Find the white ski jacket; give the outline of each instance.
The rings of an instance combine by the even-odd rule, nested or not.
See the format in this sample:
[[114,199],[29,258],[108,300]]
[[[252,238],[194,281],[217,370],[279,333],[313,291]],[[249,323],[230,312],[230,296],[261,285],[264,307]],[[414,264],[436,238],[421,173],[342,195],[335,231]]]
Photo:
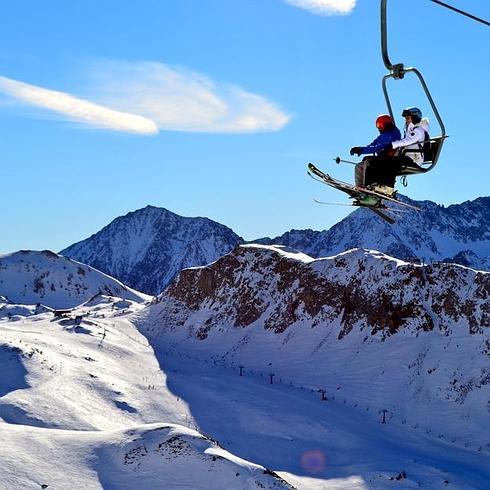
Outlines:
[[422,148],[425,138],[425,132],[429,133],[429,122],[427,118],[424,118],[417,124],[410,123],[405,126],[404,137],[400,140],[392,142],[392,147],[399,150],[396,154],[404,154],[404,150],[418,150],[416,151],[410,151],[406,153],[406,156],[410,157],[415,163],[420,164],[424,161],[424,157]]

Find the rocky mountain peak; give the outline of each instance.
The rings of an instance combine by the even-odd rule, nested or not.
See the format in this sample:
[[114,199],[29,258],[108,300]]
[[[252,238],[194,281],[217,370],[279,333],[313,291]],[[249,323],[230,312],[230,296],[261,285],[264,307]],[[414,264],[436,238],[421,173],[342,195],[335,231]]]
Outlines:
[[243,240],[230,229],[207,218],[194,218],[182,217],[163,208],[148,206],[116,219],[96,234],[63,250],[62,254],[93,266],[115,277],[134,288],[152,294],[160,293],[180,269],[187,267],[204,265],[227,253]]
[[[302,251],[313,257],[322,257],[337,254],[352,248],[360,247],[378,250],[403,260],[427,262],[444,260],[470,266],[476,269],[490,270],[490,197],[482,197],[475,200],[445,207],[430,201],[413,201],[401,195],[401,200],[420,208],[420,211],[402,210],[396,216],[398,221],[393,225],[388,224],[368,210],[360,208],[326,231],[293,230],[273,239],[260,240],[261,243],[286,245]],[[462,251],[470,254],[461,256]]]
[[351,398],[366,406],[387,407],[405,421],[432,416],[434,430],[456,437],[462,426],[484,442],[488,436],[481,434],[481,427],[488,416],[487,393],[490,382],[488,329],[490,324],[490,273],[478,271],[463,266],[435,261],[424,265],[407,262],[374,250],[355,248],[327,258],[316,259],[284,247],[260,245],[243,245],[208,266],[183,270],[153,304],[140,313],[137,320],[140,329],[164,352],[183,352],[206,361],[235,367],[244,366],[250,371],[272,379],[287,380],[315,391],[324,390],[331,397]]

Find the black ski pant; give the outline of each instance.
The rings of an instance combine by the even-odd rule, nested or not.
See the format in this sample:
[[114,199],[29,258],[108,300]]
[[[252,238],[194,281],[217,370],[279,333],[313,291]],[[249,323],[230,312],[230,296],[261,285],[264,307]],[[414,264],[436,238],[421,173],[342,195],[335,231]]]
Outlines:
[[355,179],[356,185],[365,187],[374,184],[385,185],[390,187],[394,187],[396,177],[400,172],[402,168],[409,167],[418,167],[410,157],[403,155],[401,156],[381,156],[365,157],[361,163],[356,166],[355,173]]

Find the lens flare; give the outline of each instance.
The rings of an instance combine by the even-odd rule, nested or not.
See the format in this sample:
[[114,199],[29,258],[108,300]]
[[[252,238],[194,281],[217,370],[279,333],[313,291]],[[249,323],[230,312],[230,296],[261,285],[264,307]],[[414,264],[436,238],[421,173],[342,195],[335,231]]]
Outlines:
[[316,474],[320,473],[324,471],[326,467],[326,457],[323,451],[319,450],[311,450],[304,453],[301,458],[301,464],[304,470],[312,474]]

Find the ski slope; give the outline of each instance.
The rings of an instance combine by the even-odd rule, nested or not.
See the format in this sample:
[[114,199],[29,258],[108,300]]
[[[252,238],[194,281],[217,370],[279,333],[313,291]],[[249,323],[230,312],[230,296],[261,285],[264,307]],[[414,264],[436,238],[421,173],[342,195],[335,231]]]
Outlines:
[[2,442],[0,457],[1,489],[40,488],[128,489],[140,488],[239,489],[271,488],[328,489],[448,488],[453,489],[481,489],[490,478],[489,452],[463,448],[402,425],[392,418],[383,426],[379,413],[345,403],[342,399],[321,401],[319,393],[274,379],[272,386],[266,373],[248,367],[240,378],[238,370],[182,351],[167,352],[160,342],[156,351],[133,324],[133,317],[146,307],[138,303],[101,296],[75,310],[71,316],[54,319],[50,312],[11,319],[0,318],[0,365],[3,374],[0,384],[0,435]]
[[[239,370],[227,369],[210,362],[197,362],[177,356],[162,355],[164,368],[168,374],[168,387],[176,394],[186,400],[200,429],[216,438],[228,449],[243,458],[258,461],[271,468],[292,484],[303,489],[374,489],[405,488],[486,489],[490,479],[490,454],[461,448],[438,440],[419,431],[414,431],[390,419],[383,425],[381,414],[335,400],[322,401],[319,393],[275,381],[271,386],[269,377],[247,371],[240,378]],[[407,478],[395,479],[404,471]]]
[[2,450],[0,454],[0,488],[7,490],[48,488],[71,489],[195,488],[205,490],[212,488],[287,489],[291,486],[261,465],[246,461],[232,454],[212,439],[190,427],[197,427],[186,401],[172,392],[149,343],[128,320],[128,315],[142,308],[141,304],[116,298],[100,296],[93,301],[81,306],[65,317],[55,318],[51,312],[21,317],[0,317],[0,435]]

